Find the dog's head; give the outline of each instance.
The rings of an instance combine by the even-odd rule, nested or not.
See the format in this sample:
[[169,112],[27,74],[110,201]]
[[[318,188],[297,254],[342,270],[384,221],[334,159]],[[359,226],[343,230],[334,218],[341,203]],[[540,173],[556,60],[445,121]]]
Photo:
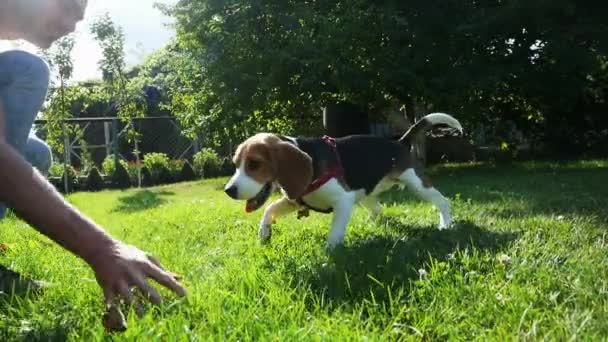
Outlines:
[[246,211],[251,212],[261,207],[271,195],[274,182],[278,183],[290,199],[297,199],[303,194],[312,180],[313,172],[311,157],[299,149],[293,144],[284,141],[275,135],[267,133],[260,133],[248,139],[237,148],[233,161],[236,168],[235,173],[225,187],[225,192],[234,199],[247,200]]

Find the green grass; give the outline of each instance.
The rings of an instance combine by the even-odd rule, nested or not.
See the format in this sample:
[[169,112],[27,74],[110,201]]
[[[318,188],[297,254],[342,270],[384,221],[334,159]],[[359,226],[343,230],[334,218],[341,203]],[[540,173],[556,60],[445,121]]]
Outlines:
[[[271,245],[260,245],[257,239],[257,225],[262,213],[244,214],[244,203],[230,200],[221,191],[224,179],[181,184],[141,191],[78,193],[68,199],[107,228],[114,235],[158,256],[165,266],[182,275],[190,295],[179,301],[164,291],[167,301],[160,309],[150,308],[140,320],[130,314],[128,331],[113,339],[144,340],[385,340],[389,339],[434,340],[578,339],[595,341],[608,339],[608,161],[589,161],[568,163],[528,163],[497,167],[490,165],[451,165],[433,169],[431,174],[437,187],[450,199],[457,226],[451,231],[437,231],[438,215],[431,205],[417,200],[406,192],[390,192],[383,197],[384,218],[372,221],[363,208],[356,209],[348,229],[345,246],[328,255],[323,249],[331,217],[319,213],[298,221],[293,215],[277,221]],[[12,250],[0,258],[0,262],[28,275],[58,284],[39,297],[14,297],[0,304],[0,340],[109,340],[101,325],[102,295],[86,265],[16,219],[0,224],[0,241],[9,244]]]

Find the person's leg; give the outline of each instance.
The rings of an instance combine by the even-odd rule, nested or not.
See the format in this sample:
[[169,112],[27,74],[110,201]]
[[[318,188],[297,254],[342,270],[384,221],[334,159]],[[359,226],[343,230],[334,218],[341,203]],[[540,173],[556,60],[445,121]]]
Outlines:
[[[0,103],[4,112],[5,126],[5,134],[7,142],[43,172],[48,168],[50,160],[48,156],[48,147],[34,136],[30,138],[30,134],[34,120],[43,104],[47,92],[49,79],[49,69],[47,65],[41,58],[23,51],[9,51],[0,54]],[[0,293],[20,293],[41,287],[40,282],[22,277],[21,275],[0,265]],[[5,214],[6,210],[5,206],[0,203],[0,221]]]
[[[5,119],[5,133],[7,141],[11,145],[25,157],[28,150],[28,138],[35,118],[43,104],[47,92],[49,80],[49,69],[47,64],[39,57],[23,51],[8,51],[0,54],[0,103],[3,107]],[[6,209],[4,205],[0,203],[0,220],[4,217]],[[37,140],[33,144],[32,150],[43,150]],[[40,158],[45,159],[36,155],[34,162]]]
[[42,174],[46,176],[48,175],[48,172],[52,164],[52,155],[51,148],[43,141],[39,138],[32,132],[29,136],[27,140],[24,152],[24,156],[26,160],[30,163]]

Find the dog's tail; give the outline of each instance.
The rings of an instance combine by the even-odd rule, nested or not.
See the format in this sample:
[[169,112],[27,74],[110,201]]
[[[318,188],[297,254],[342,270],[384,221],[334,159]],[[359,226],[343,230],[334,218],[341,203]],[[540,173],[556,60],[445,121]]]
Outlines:
[[439,124],[443,124],[456,129],[462,134],[463,129],[459,121],[447,114],[441,113],[433,113],[425,116],[410,127],[406,133],[399,139],[399,142],[403,142],[410,141],[415,138],[424,133],[430,129],[435,125]]

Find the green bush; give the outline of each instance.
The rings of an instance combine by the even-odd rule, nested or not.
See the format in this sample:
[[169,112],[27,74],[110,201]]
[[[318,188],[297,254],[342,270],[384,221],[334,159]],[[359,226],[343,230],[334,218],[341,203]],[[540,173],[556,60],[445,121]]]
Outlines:
[[[110,175],[114,174],[115,170],[115,166],[114,155],[113,154],[106,156],[106,157],[102,163],[102,172],[106,175]],[[126,169],[130,168],[128,164],[125,160],[119,159],[119,163]]]
[[[65,164],[61,163],[53,163],[50,168],[48,174],[49,177],[62,177],[64,173],[64,170]],[[68,172],[72,178],[77,178],[78,174],[76,170],[73,166],[69,165],[67,166]]]
[[133,182],[137,183],[138,173],[138,169],[141,164],[142,163],[138,164],[135,160],[130,162],[125,162],[123,165],[127,170]]
[[180,171],[179,181],[191,181],[196,179],[196,175],[193,169],[189,163],[185,162],[182,167]]
[[185,163],[186,163],[185,160],[171,160],[169,163],[169,169],[172,173],[179,174]]
[[219,175],[221,171],[222,165],[222,161],[218,154],[214,150],[210,148],[204,148],[196,153],[193,158],[193,162],[195,171],[200,175],[206,178],[214,177]]
[[174,179],[173,175],[168,167],[161,167],[159,172],[156,178],[156,183],[159,184],[166,184],[173,183]]
[[125,189],[131,187],[131,181],[130,176],[126,168],[123,163],[119,163],[115,168],[113,174],[111,174],[111,182],[113,187],[119,189]]
[[169,163],[169,169],[171,173],[172,179],[175,181],[180,181],[181,179],[181,171],[185,164],[186,164],[185,160],[171,160]]
[[[60,187],[61,191],[65,192],[65,179],[67,176],[67,181],[68,187],[67,192],[71,192],[75,190],[78,186],[78,176],[76,171],[72,166],[68,166],[67,169],[67,174],[66,172],[62,172],[61,178],[61,182]],[[62,164],[62,170],[65,170],[63,169],[63,165]]]
[[149,187],[154,185],[154,181],[152,176],[150,172],[147,167],[143,166],[141,170],[142,184],[141,182],[142,187]]
[[88,191],[99,191],[103,189],[104,187],[104,181],[97,167],[92,167],[90,170],[86,179],[85,185],[85,189]]
[[229,158],[224,158],[222,164],[220,175],[221,176],[228,176],[233,174],[235,170],[235,167],[233,161]]
[[143,160],[143,164],[150,172],[153,178],[158,180],[161,172],[163,168],[169,169],[169,159],[167,155],[163,153],[159,153],[153,152],[155,153],[149,153],[144,156]]

